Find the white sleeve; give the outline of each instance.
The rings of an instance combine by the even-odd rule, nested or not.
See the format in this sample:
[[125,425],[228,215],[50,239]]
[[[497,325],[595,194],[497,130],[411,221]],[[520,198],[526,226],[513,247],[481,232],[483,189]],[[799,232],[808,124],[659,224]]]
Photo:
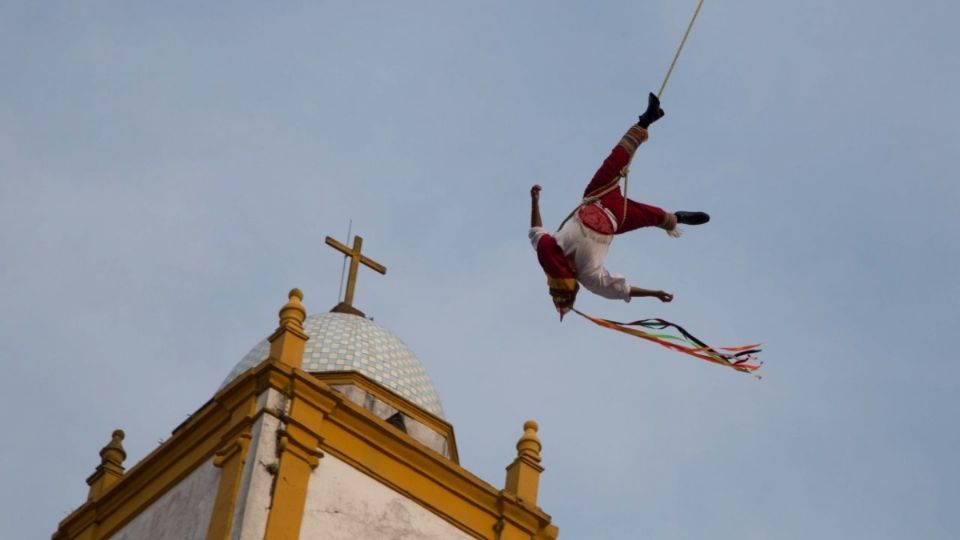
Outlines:
[[534,249],[536,250],[540,239],[547,233],[546,229],[542,227],[531,227],[528,233],[528,235]]
[[628,285],[624,276],[617,274],[611,273],[601,266],[591,271],[578,273],[577,278],[580,283],[588,290],[602,297],[612,299],[621,299],[627,302],[631,301],[630,292],[630,286]]

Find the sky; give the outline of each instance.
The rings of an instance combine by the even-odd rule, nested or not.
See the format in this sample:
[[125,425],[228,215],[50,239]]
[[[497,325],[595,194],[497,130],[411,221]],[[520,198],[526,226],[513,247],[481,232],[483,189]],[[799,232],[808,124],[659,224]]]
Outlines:
[[427,368],[456,432],[462,466],[499,488],[526,419],[539,421],[544,467],[539,502],[566,538],[748,539],[959,538],[960,368],[950,352],[960,317],[960,183],[960,63],[955,1],[707,1],[661,101],[666,112],[631,165],[630,197],[671,210],[708,210],[713,220],[673,240],[657,229],[617,237],[606,264],[639,286],[673,292],[672,304],[639,298],[628,304],[580,294],[579,308],[620,321],[663,316],[717,345],[764,342],[762,382],[570,317],[559,323],[528,240],[529,186],[541,183],[544,221],[554,228],[577,203],[588,178],[657,89],[693,10],[695,1],[287,2],[7,2],[0,3],[0,358],[6,380],[0,399],[9,421],[0,451],[0,537],[48,539],[61,519],[86,500],[86,480],[114,428],[126,430],[127,466],[137,462],[210,397],[237,361],[273,329],[289,288],[302,287],[311,314],[336,305],[343,257],[322,243],[327,234],[345,241],[349,225],[364,238],[365,253],[389,268],[386,277],[362,269],[354,303],[409,344]]

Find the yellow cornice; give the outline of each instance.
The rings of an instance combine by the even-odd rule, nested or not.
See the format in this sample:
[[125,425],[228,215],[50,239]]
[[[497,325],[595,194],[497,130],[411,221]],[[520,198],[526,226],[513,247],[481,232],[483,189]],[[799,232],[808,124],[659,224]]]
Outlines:
[[[262,415],[276,413],[262,408],[259,396],[270,387],[285,395],[292,408],[284,417],[285,433],[294,439],[299,461],[321,459],[321,452],[328,452],[413,499],[467,533],[478,538],[555,538],[556,529],[542,510],[484,482],[452,461],[399,431],[330,387],[328,383],[298,368],[293,368],[274,360],[268,360],[246,372],[222,389],[174,432],[170,438],[131,469],[97,498],[86,503],[63,520],[54,538],[58,540],[97,540],[113,534],[198,467],[220,452],[224,460],[232,449],[224,445],[241,434]],[[401,404],[390,392],[377,385],[376,394]],[[299,448],[315,440],[320,448]],[[431,426],[440,422],[451,430],[446,422],[433,417]],[[310,474],[308,467],[298,469],[297,475]],[[419,420],[432,420],[425,414],[412,415]],[[361,384],[377,384],[360,378],[353,378]],[[231,516],[218,516],[229,521]]]

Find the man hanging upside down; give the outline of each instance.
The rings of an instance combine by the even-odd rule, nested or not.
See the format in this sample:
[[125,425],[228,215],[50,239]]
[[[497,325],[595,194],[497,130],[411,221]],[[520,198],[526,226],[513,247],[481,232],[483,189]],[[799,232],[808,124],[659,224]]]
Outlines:
[[539,262],[546,274],[550,294],[561,318],[572,309],[581,283],[589,291],[606,298],[630,301],[632,297],[655,297],[664,302],[671,302],[674,295],[660,290],[650,290],[628,285],[624,277],[607,271],[603,262],[613,236],[644,227],[660,227],[673,237],[679,236],[678,224],[699,225],[709,221],[709,215],[703,212],[680,211],[669,213],[659,208],[624,198],[619,185],[620,172],[629,164],[637,147],[648,138],[648,127],[666,114],[660,107],[659,99],[651,92],[647,109],[639,118],[637,124],[631,127],[599,168],[584,192],[584,200],[588,202],[579,208],[555,235],[549,235],[543,227],[539,207],[540,185],[531,187],[531,226],[529,237],[536,251]]

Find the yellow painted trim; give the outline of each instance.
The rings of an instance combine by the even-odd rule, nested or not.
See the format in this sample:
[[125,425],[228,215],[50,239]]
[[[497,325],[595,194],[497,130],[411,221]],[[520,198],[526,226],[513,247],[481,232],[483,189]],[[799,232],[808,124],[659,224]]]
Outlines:
[[320,441],[313,426],[321,425],[326,413],[334,404],[323,396],[301,389],[302,385],[295,376],[291,382],[288,410],[280,419],[285,424],[279,433],[277,450],[279,455],[278,467],[264,536],[264,540],[299,540],[308,487],[312,471],[316,468],[322,455],[319,449]]
[[515,459],[513,463],[507,467],[505,490],[516,495],[520,500],[535,504],[537,499],[539,483],[539,477],[544,469],[537,463],[528,457],[524,456],[520,456]]
[[109,463],[99,466],[97,469],[87,480],[88,485],[90,486],[88,499],[96,499],[105,491],[119,479],[123,477],[123,468]]
[[221,469],[221,476],[206,536],[206,540],[228,540],[230,536],[239,490],[241,484],[252,434],[252,424],[244,420],[237,425],[240,429],[239,433],[230,433],[225,437],[224,444],[215,454],[213,465]]

